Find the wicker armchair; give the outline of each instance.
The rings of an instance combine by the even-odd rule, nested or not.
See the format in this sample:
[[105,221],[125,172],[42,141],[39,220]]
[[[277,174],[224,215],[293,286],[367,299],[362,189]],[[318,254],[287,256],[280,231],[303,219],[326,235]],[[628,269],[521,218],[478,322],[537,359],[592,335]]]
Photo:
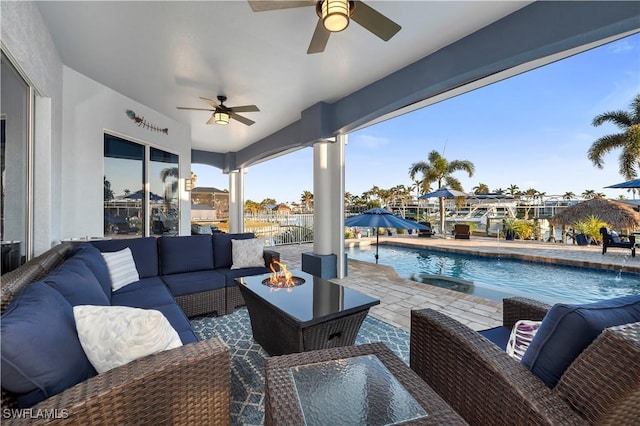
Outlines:
[[[505,425],[524,424],[528,425],[575,424],[637,424],[640,414],[640,322],[608,328],[578,357],[564,374],[556,387],[551,389],[518,362],[481,335],[448,316],[430,309],[411,311],[410,366],[470,424],[483,425]],[[504,325],[511,328],[518,319],[541,320],[549,306],[522,298],[504,299]]]
[[[31,417],[37,413],[46,413],[60,418],[56,419],[38,418],[9,418],[6,410],[16,409],[15,396],[2,388],[3,424],[41,424],[62,423],[66,425],[103,425],[107,424],[140,425],[175,424],[228,425],[230,421],[230,350],[218,340],[212,339],[191,344],[145,357],[93,377],[43,401],[32,408]],[[52,269],[64,260],[65,253],[71,248],[71,244],[60,244],[17,269],[2,276],[1,287],[2,313],[19,290],[43,277]]]

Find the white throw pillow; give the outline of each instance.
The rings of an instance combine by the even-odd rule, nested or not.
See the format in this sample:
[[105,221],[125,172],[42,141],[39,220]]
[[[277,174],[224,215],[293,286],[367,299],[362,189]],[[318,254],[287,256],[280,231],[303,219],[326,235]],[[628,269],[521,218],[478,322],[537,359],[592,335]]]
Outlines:
[[520,320],[515,323],[509,338],[506,349],[507,354],[520,361],[524,355],[541,324],[541,321]]
[[265,267],[265,262],[263,257],[264,243],[262,240],[255,238],[249,239],[240,240],[232,239],[232,257],[233,263],[230,269],[237,269],[251,267]]
[[116,252],[107,252],[101,253],[106,262],[111,280],[112,291],[115,291],[125,286],[134,282],[139,281],[139,275],[130,248],[126,248]]
[[78,305],[73,308],[77,331],[81,345],[87,357],[98,373],[104,372],[145,356],[166,350],[182,346],[181,338],[162,313],[156,310],[148,310],[122,306],[106,306]]

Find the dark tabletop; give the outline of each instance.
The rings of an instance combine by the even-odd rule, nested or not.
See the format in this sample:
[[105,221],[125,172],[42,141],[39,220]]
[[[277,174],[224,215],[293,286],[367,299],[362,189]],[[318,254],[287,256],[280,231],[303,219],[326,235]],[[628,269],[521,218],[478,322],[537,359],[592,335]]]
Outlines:
[[270,276],[270,274],[259,275],[240,278],[236,280],[239,284],[250,290],[257,296],[270,304],[276,309],[302,325],[307,326],[360,311],[380,303],[379,300],[359,292],[344,287],[329,281],[311,275],[301,271],[293,270],[293,275],[304,279],[306,282],[295,287],[283,288],[273,288],[263,284],[262,281]]

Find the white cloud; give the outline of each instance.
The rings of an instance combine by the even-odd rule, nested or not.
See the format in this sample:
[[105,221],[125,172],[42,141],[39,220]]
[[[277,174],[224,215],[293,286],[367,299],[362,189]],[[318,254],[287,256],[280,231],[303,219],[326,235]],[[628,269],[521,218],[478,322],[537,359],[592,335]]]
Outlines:
[[610,44],[610,45],[609,49],[611,53],[616,54],[627,52],[636,48],[636,45],[635,45],[628,40],[626,39]]

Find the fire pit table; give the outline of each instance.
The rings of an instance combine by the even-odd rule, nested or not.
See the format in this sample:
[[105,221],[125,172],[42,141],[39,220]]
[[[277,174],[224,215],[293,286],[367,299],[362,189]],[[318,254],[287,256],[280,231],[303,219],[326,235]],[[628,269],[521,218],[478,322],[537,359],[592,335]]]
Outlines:
[[245,277],[236,279],[247,307],[250,318],[254,340],[262,346],[270,356],[280,355],[334,347],[353,345],[360,327],[370,307],[381,303],[377,299],[301,271],[291,271],[292,281],[286,286],[282,281],[273,285],[270,281],[274,274],[267,274]]

